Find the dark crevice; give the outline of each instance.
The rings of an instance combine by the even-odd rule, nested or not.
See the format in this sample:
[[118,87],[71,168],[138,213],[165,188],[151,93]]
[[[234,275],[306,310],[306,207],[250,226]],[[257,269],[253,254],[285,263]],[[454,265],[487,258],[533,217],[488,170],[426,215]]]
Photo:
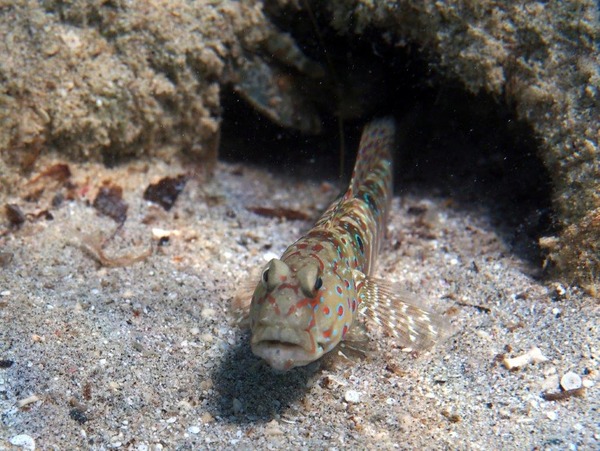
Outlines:
[[[457,81],[447,79],[434,72],[419,50],[411,47],[395,48],[385,43],[375,30],[367,31],[361,38],[340,37],[324,25],[321,32],[326,39],[329,54],[333,56],[335,77],[331,77],[313,92],[321,117],[323,132],[317,136],[306,135],[277,126],[254,110],[234,92],[224,92],[221,156],[225,161],[239,161],[266,166],[273,174],[317,180],[335,180],[339,177],[340,140],[338,113],[351,104],[351,109],[344,112],[343,130],[346,158],[346,180],[353,165],[362,126],[372,117],[394,115],[398,121],[400,132],[395,164],[395,193],[415,192],[452,199],[455,209],[486,211],[490,221],[511,250],[520,257],[539,266],[540,256],[536,240],[552,230],[551,185],[549,176],[537,155],[538,143],[530,126],[516,118],[511,108],[490,95],[469,93]],[[327,67],[313,33],[302,28],[309,36],[292,33],[305,53]],[[339,106],[346,93],[361,100],[345,99],[346,107]]]

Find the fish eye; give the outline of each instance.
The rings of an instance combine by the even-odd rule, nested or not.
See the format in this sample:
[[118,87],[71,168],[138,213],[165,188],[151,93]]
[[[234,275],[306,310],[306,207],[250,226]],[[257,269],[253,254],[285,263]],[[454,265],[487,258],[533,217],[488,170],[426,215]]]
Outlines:
[[317,291],[322,288],[323,282],[321,276],[316,279],[315,285],[314,287],[315,291]]
[[261,277],[262,281],[265,285],[267,285],[269,280],[268,274],[269,272],[269,268],[267,267],[263,272]]

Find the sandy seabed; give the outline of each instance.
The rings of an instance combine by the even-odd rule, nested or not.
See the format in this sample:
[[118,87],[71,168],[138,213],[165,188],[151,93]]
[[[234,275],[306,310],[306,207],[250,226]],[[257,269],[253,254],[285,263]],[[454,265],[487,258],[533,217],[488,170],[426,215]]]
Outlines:
[[[0,273],[0,449],[33,449],[252,449],[598,449],[600,445],[598,371],[600,334],[598,302],[568,287],[539,279],[529,263],[516,256],[482,207],[463,208],[449,198],[427,195],[409,188],[394,198],[388,236],[379,261],[377,275],[420,295],[432,309],[449,317],[454,335],[427,353],[404,352],[391,339],[372,330],[372,350],[366,358],[348,352],[284,374],[275,374],[249,352],[248,335],[233,323],[227,309],[234,294],[267,259],[278,256],[313,223],[269,218],[248,211],[249,207],[284,207],[307,213],[315,219],[337,193],[328,184],[241,164],[219,163],[213,180],[206,184],[191,180],[169,213],[141,198],[145,187],[161,178],[186,172],[180,165],[155,162],[134,162],[111,170],[95,164],[70,165],[73,197],[51,207],[50,200],[63,186],[50,187],[34,202],[20,200],[28,187],[24,184],[5,202],[18,202],[28,218],[24,225],[0,238],[1,252],[8,253]],[[98,243],[118,228],[112,219],[98,215],[90,203],[104,179],[122,186],[129,219],[103,249],[108,256],[137,255],[153,246],[153,255],[127,267],[102,267],[82,243]],[[568,373],[576,373],[583,388],[568,397],[559,382]],[[510,359],[527,354],[534,347],[542,353],[534,362],[509,370]],[[49,159],[38,162],[40,169],[56,162]],[[546,393],[565,399],[546,400]],[[35,216],[47,208],[52,215]]]

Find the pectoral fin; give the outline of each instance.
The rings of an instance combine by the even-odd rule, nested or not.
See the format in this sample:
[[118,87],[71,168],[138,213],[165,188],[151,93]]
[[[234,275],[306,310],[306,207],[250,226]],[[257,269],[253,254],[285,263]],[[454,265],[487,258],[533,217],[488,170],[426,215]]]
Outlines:
[[359,288],[360,305],[358,310],[365,315],[367,323],[375,324],[394,337],[398,339],[401,345],[416,350],[429,348],[445,338],[448,334],[449,328],[447,321],[438,315],[419,306],[423,304],[416,296],[404,290],[395,288],[384,280],[368,277],[361,272],[355,271],[355,279]]

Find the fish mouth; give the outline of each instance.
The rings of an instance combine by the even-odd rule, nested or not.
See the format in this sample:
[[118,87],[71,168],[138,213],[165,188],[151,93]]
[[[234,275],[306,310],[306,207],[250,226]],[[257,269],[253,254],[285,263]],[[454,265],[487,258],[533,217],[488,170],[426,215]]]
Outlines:
[[274,369],[282,371],[286,371],[294,367],[306,365],[316,360],[322,356],[323,350],[321,346],[316,345],[314,340],[308,331],[274,326],[262,327],[258,326],[252,332],[251,347],[254,354],[263,359]]

